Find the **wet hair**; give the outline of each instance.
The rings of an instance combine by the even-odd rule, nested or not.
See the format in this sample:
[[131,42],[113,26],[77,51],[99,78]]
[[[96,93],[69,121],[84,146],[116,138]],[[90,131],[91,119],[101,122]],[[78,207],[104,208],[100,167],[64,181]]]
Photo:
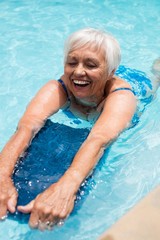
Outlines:
[[99,51],[104,50],[105,57],[108,75],[109,75],[113,72],[115,72],[118,67],[120,63],[121,57],[121,53],[119,44],[117,40],[110,34],[100,30],[92,28],[84,28],[73,33],[69,36],[65,43],[64,50],[64,63],[66,63],[67,57],[69,53],[79,48],[84,47],[88,45],[89,46],[94,47],[95,50]]

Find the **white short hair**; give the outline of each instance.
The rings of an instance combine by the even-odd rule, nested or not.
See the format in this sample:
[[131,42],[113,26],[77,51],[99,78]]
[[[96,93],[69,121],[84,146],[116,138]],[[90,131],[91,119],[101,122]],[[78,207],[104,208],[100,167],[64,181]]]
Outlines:
[[66,63],[67,57],[69,53],[77,49],[85,46],[86,45],[92,45],[98,50],[104,50],[107,69],[109,75],[117,69],[120,63],[121,58],[121,54],[120,47],[118,42],[112,35],[100,30],[92,28],[84,28],[73,33],[69,36],[65,43],[64,50],[64,63]]

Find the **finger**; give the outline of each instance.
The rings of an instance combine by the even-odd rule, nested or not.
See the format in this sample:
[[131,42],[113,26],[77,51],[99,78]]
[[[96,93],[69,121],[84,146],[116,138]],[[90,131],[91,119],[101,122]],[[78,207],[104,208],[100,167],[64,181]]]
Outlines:
[[0,205],[0,220],[2,220],[6,217],[7,213],[7,205],[2,203]]
[[18,211],[22,212],[23,213],[27,213],[25,214],[30,213],[32,212],[30,211],[32,211],[35,200],[32,200],[30,203],[24,206],[19,206],[17,207]]
[[57,223],[56,225],[59,227],[63,226],[65,222],[65,219],[60,219]]
[[51,224],[49,221],[43,222],[42,223],[40,219],[38,222],[38,229],[42,231],[47,230],[51,230],[51,227],[54,225],[51,225]]
[[37,226],[39,230],[43,231],[46,230],[53,230],[54,226],[58,225],[57,224],[57,219],[55,222],[55,218],[53,221],[53,217],[51,217],[49,218],[44,221],[43,222],[40,218],[38,221],[38,226]]
[[17,200],[18,194],[16,193],[13,195],[12,196],[8,201],[7,206],[8,206],[8,210],[12,213],[14,213],[16,209]]
[[33,210],[33,213],[32,211],[30,217],[29,222],[29,226],[32,228],[38,228],[38,226],[41,222],[39,216],[38,211],[34,210],[36,211]]
[[52,220],[51,211],[51,210],[47,208],[43,208],[43,211],[40,211],[39,209],[38,213],[39,217],[38,224],[38,229],[42,231],[47,230],[45,229],[50,229],[50,225],[54,226],[52,225],[54,225],[53,222],[50,221],[51,218]]
[[[41,209],[41,211],[37,209],[37,212],[38,216],[35,221],[35,224],[38,229],[42,231],[47,230],[52,230],[55,225],[56,225],[59,220],[60,219],[56,216],[54,216],[52,211],[50,210],[52,209],[47,208],[43,208],[43,212]],[[37,218],[38,220],[38,226],[37,223]],[[32,220],[32,215],[31,217],[31,222]]]

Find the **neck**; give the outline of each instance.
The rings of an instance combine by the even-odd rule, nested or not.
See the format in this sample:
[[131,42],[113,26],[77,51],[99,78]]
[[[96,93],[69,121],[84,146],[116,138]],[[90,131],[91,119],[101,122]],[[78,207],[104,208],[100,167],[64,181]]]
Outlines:
[[98,104],[96,100],[94,99],[83,99],[75,98],[75,102],[80,105],[82,105],[88,107],[97,107]]

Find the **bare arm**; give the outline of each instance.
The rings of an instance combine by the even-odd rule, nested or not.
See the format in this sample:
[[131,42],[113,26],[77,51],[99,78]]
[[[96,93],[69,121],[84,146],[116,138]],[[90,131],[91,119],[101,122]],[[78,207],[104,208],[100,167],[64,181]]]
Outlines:
[[68,177],[75,180],[77,190],[81,184],[84,180],[89,174],[95,166],[99,160],[103,153],[107,145],[111,142],[128,126],[131,119],[136,109],[136,99],[132,93],[128,91],[118,91],[120,92],[111,93],[106,102],[103,111],[101,115],[92,129],[88,137],[81,147],[76,155],[72,164],[65,174],[64,179]]
[[[5,146],[2,151],[0,155],[0,213],[0,217],[4,216],[6,212],[7,208],[8,210],[13,212],[15,209],[17,194],[15,190],[10,195],[10,189],[13,189],[13,185],[11,181],[11,176],[13,172],[15,164],[20,156],[25,150],[29,146],[30,142],[35,135],[44,124],[45,120],[52,114],[59,110],[59,108],[65,104],[66,98],[65,94],[62,88],[57,81],[54,80],[49,82],[43,87],[41,89],[36,95],[30,103],[27,108],[25,112],[18,125],[17,130]],[[13,197],[13,207],[7,207],[7,202]],[[5,191],[7,187],[9,192]],[[5,185],[8,183],[8,186]]]
[[76,194],[81,184],[89,174],[95,166],[102,155],[107,144],[109,144],[113,139],[117,137],[120,132],[125,128],[126,128],[134,113],[136,108],[136,100],[131,92],[122,91],[110,94],[105,104],[104,109],[102,113],[85,142],[82,145],[76,155],[70,167],[57,183],[53,184],[46,190],[42,193],[37,196],[36,199],[24,207],[20,206],[19,210],[25,213],[31,212],[31,216],[29,222],[31,227],[43,229],[47,228],[46,223],[50,222],[54,225],[61,219],[65,219],[69,215],[72,210],[74,206],[74,201],[76,197]]
[[51,81],[44,85],[32,100],[28,106],[23,116],[19,122],[17,129],[15,133],[11,138],[2,151],[0,157],[0,174],[11,176],[14,167],[16,162],[19,157],[24,151],[28,146],[30,142],[35,135],[44,124],[46,119],[51,115],[59,110],[65,103],[66,97],[58,82],[54,81]]

